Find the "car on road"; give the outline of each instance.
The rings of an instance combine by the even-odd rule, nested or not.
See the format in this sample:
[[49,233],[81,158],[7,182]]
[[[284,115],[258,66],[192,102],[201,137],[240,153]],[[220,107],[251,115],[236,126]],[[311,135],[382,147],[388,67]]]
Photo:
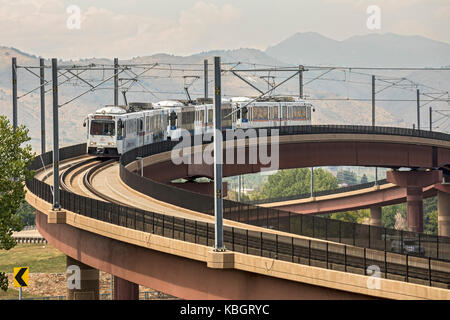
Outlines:
[[425,250],[423,246],[419,244],[419,242],[415,239],[404,239],[402,240],[393,240],[391,243],[391,252],[394,252],[406,254],[424,256],[425,254]]

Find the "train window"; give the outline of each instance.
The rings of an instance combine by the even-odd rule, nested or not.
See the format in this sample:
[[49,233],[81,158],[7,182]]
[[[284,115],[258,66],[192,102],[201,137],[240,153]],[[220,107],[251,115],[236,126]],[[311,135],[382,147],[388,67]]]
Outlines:
[[288,118],[288,110],[287,106],[282,106],[282,117],[280,117],[284,120],[287,120]]
[[210,109],[208,111],[208,123],[212,123],[213,121],[213,111],[214,110]]
[[149,132],[150,130],[150,126],[151,118],[152,117],[148,116],[146,118],[146,131]]
[[121,119],[119,119],[117,123],[117,134],[118,136],[122,136],[123,134],[123,124]]
[[202,123],[206,122],[205,121],[204,112],[204,110],[200,110],[198,116],[199,116],[198,120]]
[[139,123],[138,132],[142,132],[143,130],[143,119],[138,119],[138,125]]
[[92,122],[91,120],[90,133],[92,135],[111,135],[109,136],[115,135],[115,122],[113,121],[103,121],[93,120]]
[[268,120],[268,107],[255,107],[254,105],[253,110],[253,120]]
[[274,106],[273,109],[273,119],[277,120],[279,119],[278,110],[278,106]]
[[170,126],[174,127],[175,125],[176,127],[177,113],[176,115],[175,111],[172,111],[169,116],[168,121],[169,119]]
[[306,120],[306,108],[302,106],[294,106],[293,109],[293,119],[302,120]]

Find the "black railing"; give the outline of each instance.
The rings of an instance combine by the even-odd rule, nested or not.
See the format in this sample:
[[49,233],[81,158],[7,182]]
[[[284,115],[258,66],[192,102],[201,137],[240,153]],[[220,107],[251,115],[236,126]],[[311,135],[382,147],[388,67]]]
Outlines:
[[[388,183],[386,179],[370,182],[353,185],[328,190],[314,191],[314,196],[316,197],[329,195],[365,189],[373,187],[377,185],[383,185]],[[268,198],[252,200],[241,200],[241,202],[248,204],[252,204],[254,205],[271,203],[287,201],[295,200],[306,199],[311,197],[311,193],[302,194],[280,197]]]
[[[304,215],[282,210],[262,207],[228,200],[223,200],[224,218],[236,221],[306,236],[372,249],[419,256],[441,260],[450,260],[450,237],[446,237],[347,222],[311,215]],[[140,147],[123,154],[120,160],[120,177],[128,185],[135,190],[159,200],[192,210],[211,215],[215,214],[213,198],[207,195],[190,191],[155,181],[128,170],[125,166],[134,161],[137,156],[144,157],[170,151],[179,142],[173,141],[164,141]],[[415,136],[427,138],[450,140],[450,135],[439,133],[397,128],[350,126],[297,126],[293,127],[281,127],[280,134],[337,133],[358,133]],[[191,137],[191,145],[203,140]],[[225,131],[223,138],[226,139]],[[259,130],[255,131],[259,134]]]
[[[427,285],[447,288],[450,284],[450,263],[428,258],[409,257],[401,254],[372,250],[334,243],[329,243],[315,240],[298,238],[225,226],[224,231],[224,240],[225,246],[233,251],[253,255],[279,260],[358,274],[373,275],[372,271],[377,271],[379,277]],[[214,224],[156,213],[97,200],[61,190],[61,206],[67,210],[108,223],[183,241],[212,247],[214,243]],[[42,199],[51,202],[51,195],[48,185],[41,181],[34,179],[27,182],[28,189]]]
[[[350,223],[317,217],[297,215],[288,212],[248,205],[231,201],[224,201],[224,218],[249,223],[254,225],[326,239],[341,243],[330,243],[309,239],[304,239],[224,226],[224,245],[233,251],[287,261],[355,273],[367,274],[379,268],[380,275],[389,278],[447,288],[450,284],[449,262],[443,261],[448,253],[449,238],[432,236]],[[64,209],[106,222],[171,238],[209,246],[214,244],[214,224],[160,214],[97,200],[61,190],[61,204]],[[179,203],[186,207],[200,208],[195,210],[211,214],[210,197],[161,184],[146,178],[142,178],[126,169],[125,165],[131,162],[138,156],[147,156],[171,150],[176,143],[168,141],[145,146],[131,151],[121,157],[120,173],[122,178],[133,187],[143,188],[169,203]],[[416,239],[423,245],[431,242],[435,257],[415,257],[405,254],[390,252],[388,242],[392,247],[392,241],[400,239],[404,250],[403,240]],[[29,190],[46,201],[52,203],[52,191],[50,186],[43,182],[34,178],[26,183]],[[86,144],[60,149],[61,160],[81,155],[86,152]],[[36,170],[51,163],[52,157],[50,152],[36,158],[31,167]]]

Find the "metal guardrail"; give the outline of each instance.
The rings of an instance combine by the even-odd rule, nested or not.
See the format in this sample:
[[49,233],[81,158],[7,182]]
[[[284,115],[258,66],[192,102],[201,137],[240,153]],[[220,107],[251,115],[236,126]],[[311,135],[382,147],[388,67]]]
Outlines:
[[[389,237],[407,239],[411,233],[383,228],[374,229],[369,226],[353,224],[335,220],[308,216],[294,215],[288,212],[257,207],[224,200],[224,218],[306,235],[338,242],[342,244],[309,240],[224,226],[224,246],[234,251],[297,263],[306,264],[353,273],[367,274],[369,266],[376,266],[380,271],[381,276],[398,280],[448,288],[450,284],[450,262],[444,261],[438,246],[435,257],[417,257],[388,251],[386,245]],[[61,205],[67,210],[106,222],[171,238],[212,247],[214,240],[214,224],[207,223],[165,215],[96,200],[61,190]],[[166,141],[131,150],[121,157],[120,175],[144,187],[150,187],[152,192],[161,185],[163,190],[158,192],[159,196],[167,189],[172,200],[180,196],[184,199],[188,198],[190,207],[200,200],[212,199],[207,196],[160,184],[128,171],[124,166],[134,160],[137,155],[146,156],[170,150],[174,146],[174,142]],[[34,178],[26,182],[28,189],[36,195],[48,202],[52,203],[51,186]],[[60,154],[62,160],[84,154],[86,149],[85,144],[65,148]],[[447,248],[449,238],[422,235],[423,243],[429,242],[443,245]],[[42,156],[45,161],[33,162],[32,169],[37,169],[51,162],[51,152]],[[379,244],[384,242],[384,251],[377,248],[383,246]],[[346,235],[353,235],[350,239]]]
[[[415,255],[420,255],[439,260],[450,260],[450,237],[437,236],[420,233],[341,221],[312,215],[303,215],[278,209],[266,208],[224,199],[223,204],[223,217],[227,219],[305,236],[371,249]],[[163,141],[131,150],[120,157],[120,177],[130,187],[142,193],[164,202],[210,215],[214,215],[214,202],[211,196],[167,185],[139,175],[126,169],[126,165],[135,160],[137,156],[146,157],[171,150],[179,142],[169,141]],[[395,132],[402,135],[410,133],[420,136],[414,130],[397,128],[345,126],[299,126],[297,127],[282,127],[284,133],[289,132],[301,132],[316,133],[325,128],[327,133],[364,133],[391,134]],[[435,138],[444,137],[450,141],[450,135],[438,133],[423,132],[423,136]],[[192,138],[191,145],[204,140]],[[375,235],[382,235],[385,240],[379,241]],[[418,249],[411,249],[410,243],[415,243]]]
[[[316,197],[336,194],[353,191],[366,189],[373,187],[377,185],[383,185],[388,183],[386,179],[381,180],[359,184],[328,190],[318,191],[314,191],[314,196]],[[261,199],[245,201],[240,200],[243,203],[255,205],[287,201],[295,200],[306,199],[311,197],[311,193],[302,194],[282,197],[270,198]]]

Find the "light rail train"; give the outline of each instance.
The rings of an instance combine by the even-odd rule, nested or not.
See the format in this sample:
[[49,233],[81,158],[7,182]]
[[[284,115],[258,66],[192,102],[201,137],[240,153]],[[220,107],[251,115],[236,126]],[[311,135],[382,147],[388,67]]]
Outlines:
[[[195,134],[210,133],[213,129],[213,119],[214,105],[211,100],[198,99],[196,104],[171,100],[154,103],[131,103],[126,106],[106,106],[87,116],[83,124],[87,129],[87,148],[88,154],[106,157],[118,157],[123,153],[140,146],[168,139],[174,140],[180,138],[183,129]],[[222,128],[226,129],[266,127],[295,125],[311,125],[311,113],[314,109],[310,103],[301,99],[290,97],[259,99],[253,99],[245,97],[238,97],[229,99],[222,99]]]

